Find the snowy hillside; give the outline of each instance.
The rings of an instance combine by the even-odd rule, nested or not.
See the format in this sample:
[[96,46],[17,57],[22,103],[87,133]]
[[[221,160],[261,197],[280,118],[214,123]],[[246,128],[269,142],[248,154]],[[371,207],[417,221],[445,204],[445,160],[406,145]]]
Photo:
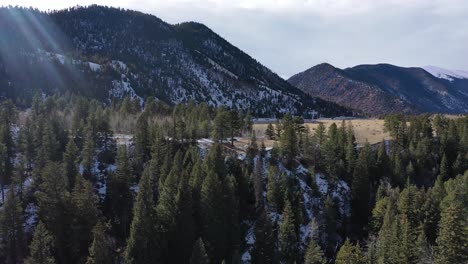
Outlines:
[[[316,112],[323,116],[350,115],[348,110],[335,104],[308,95],[294,87],[257,61],[202,24],[190,22],[173,25],[167,23],[154,16],[132,11],[98,6],[77,7],[50,13],[43,13],[33,10],[0,8],[0,39],[7,40],[0,43],[0,49],[11,55],[0,57],[0,85],[8,88],[0,92],[0,96],[9,97],[22,103],[30,101],[34,93],[31,89],[41,89],[45,95],[73,93],[107,102],[127,96],[135,97],[143,103],[147,97],[152,96],[170,105],[192,101],[204,102],[211,106],[222,106],[251,112],[256,116],[280,116],[288,112],[303,115]],[[14,25],[21,21],[24,31],[13,30]],[[31,23],[29,17],[35,17],[36,23]],[[37,34],[42,30],[48,34]]]
[[455,80],[454,79],[454,78],[459,79],[468,79],[468,71],[458,70],[449,70],[434,66],[424,66],[422,68],[434,76],[438,78],[445,79],[451,81]]

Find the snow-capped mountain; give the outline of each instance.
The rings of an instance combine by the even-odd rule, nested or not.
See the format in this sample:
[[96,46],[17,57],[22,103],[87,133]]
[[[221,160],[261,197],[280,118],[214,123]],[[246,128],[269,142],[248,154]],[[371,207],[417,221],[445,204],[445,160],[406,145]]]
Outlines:
[[128,10],[98,6],[90,6],[43,13],[35,10],[14,8],[0,8],[0,86],[6,87],[0,91],[0,96],[12,98],[19,104],[27,104],[37,89],[46,94],[71,93],[91,97],[107,102],[130,95],[142,101],[149,95],[169,104],[184,103],[193,100],[215,106],[223,105],[235,109],[250,110],[255,116],[272,116],[289,112],[296,114],[318,113],[324,116],[350,114],[348,110],[335,104],[311,96],[294,87],[257,61],[234,46],[202,24],[191,22],[171,25],[154,16]]
[[455,79],[468,79],[468,71],[458,70],[449,70],[434,66],[424,66],[422,68],[434,76],[438,78],[446,79],[447,80],[452,81]]
[[291,77],[288,81],[303,91],[337,103],[352,108],[374,115],[402,112],[409,113],[468,113],[468,73],[461,71],[447,71],[436,67],[422,68],[413,67],[409,68],[400,67],[388,64],[366,65],[360,65],[342,70],[327,64],[320,64]]

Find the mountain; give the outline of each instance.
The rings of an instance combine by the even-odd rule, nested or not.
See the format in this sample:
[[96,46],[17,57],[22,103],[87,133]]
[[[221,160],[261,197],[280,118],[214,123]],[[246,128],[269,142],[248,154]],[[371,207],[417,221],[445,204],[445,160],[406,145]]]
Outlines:
[[129,95],[143,102],[146,97],[151,96],[169,104],[183,103],[193,100],[215,106],[223,105],[236,109],[249,110],[258,116],[271,116],[288,112],[309,116],[314,113],[327,116],[351,114],[345,108],[318,98],[314,98],[291,85],[273,72],[202,24],[191,22],[171,25],[154,16],[134,11],[92,5],[88,7],[77,7],[45,13],[35,10],[19,8],[0,8],[0,88],[0,96],[13,98],[17,104],[28,105],[37,90],[47,95],[56,94],[76,94],[98,99],[109,103]]
[[359,110],[372,115],[401,112],[410,113],[434,112],[447,113],[468,113],[468,79],[463,71],[449,71],[434,67],[425,69],[416,67],[406,68],[388,64],[362,65],[344,69],[339,69],[328,64],[320,64],[305,71],[292,76],[288,81],[293,85],[306,92],[351,108]]

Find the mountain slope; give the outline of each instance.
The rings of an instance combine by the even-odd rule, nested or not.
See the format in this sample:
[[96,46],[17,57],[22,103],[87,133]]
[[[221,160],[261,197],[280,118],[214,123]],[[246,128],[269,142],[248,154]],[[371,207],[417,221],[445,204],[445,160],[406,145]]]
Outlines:
[[0,85],[6,87],[0,95],[28,102],[37,88],[46,94],[59,93],[73,93],[96,98],[108,102],[129,95],[141,100],[148,96],[153,96],[167,103],[172,104],[194,100],[216,106],[224,105],[232,108],[252,111],[256,116],[270,116],[289,112],[309,115],[315,111],[323,115],[335,115],[350,114],[343,107],[310,96],[295,88],[249,56],[229,43],[205,26],[194,22],[171,25],[154,16],[133,11],[97,6],[76,7],[65,10],[43,13],[28,9],[0,8]]
[[436,77],[421,68],[405,68],[387,64],[367,65],[362,65],[342,70],[327,64],[320,64],[291,77],[288,81],[306,93],[313,94],[325,99],[374,115],[401,112],[410,113],[431,112],[454,113],[468,113],[468,81],[452,76],[452,81]]

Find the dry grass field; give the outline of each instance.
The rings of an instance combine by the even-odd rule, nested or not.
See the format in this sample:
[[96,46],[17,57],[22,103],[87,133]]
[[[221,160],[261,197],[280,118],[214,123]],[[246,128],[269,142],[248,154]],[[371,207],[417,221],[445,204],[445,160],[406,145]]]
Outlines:
[[[390,139],[390,135],[384,131],[384,120],[376,119],[356,119],[352,120],[345,120],[346,124],[351,123],[353,127],[355,133],[356,139],[358,144],[363,144],[367,141],[372,144],[380,142],[384,139]],[[315,123],[308,123],[306,124],[309,128],[313,134],[319,123],[319,122],[324,124],[324,126],[328,129],[329,126],[334,123],[340,128],[342,121],[340,120],[320,120]],[[254,124],[254,129],[258,137],[261,138],[263,137],[268,124]],[[264,144],[268,147],[274,143],[268,139]],[[248,138],[244,140],[248,142]]]

